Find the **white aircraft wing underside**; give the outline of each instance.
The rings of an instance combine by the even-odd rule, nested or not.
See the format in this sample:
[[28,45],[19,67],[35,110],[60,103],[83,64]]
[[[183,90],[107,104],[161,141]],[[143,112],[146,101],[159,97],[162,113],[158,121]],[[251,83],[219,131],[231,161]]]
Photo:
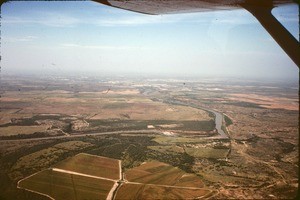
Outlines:
[[282,4],[293,3],[292,0],[236,0],[95,0],[96,1],[108,5],[115,7],[133,11],[148,14],[169,14],[182,13],[199,12],[203,12],[219,10],[230,10],[234,9],[241,8],[240,4],[247,4],[251,5],[252,4],[256,5],[258,3],[261,5],[268,4],[272,3],[275,6]]

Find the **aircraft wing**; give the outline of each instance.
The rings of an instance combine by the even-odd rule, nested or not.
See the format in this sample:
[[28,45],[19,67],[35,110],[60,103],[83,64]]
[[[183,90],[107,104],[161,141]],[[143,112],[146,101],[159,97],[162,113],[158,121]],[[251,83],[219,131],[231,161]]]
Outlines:
[[299,43],[277,20],[272,14],[271,11],[274,7],[285,4],[290,4],[295,2],[292,0],[94,0],[94,1],[110,6],[124,9],[136,12],[155,15],[160,14],[190,13],[193,12],[203,12],[221,10],[245,9],[251,13],[269,33],[273,38],[281,47],[286,53],[294,62],[299,68],[300,64],[300,47]]
[[260,4],[268,4],[272,3],[275,6],[282,4],[293,3],[293,0],[276,0],[272,1],[268,0],[93,0],[113,7],[115,7],[136,12],[147,14],[151,14],[155,15],[162,14],[188,13],[193,12],[203,12],[221,10],[229,10],[241,8],[241,4],[247,4],[251,5]]

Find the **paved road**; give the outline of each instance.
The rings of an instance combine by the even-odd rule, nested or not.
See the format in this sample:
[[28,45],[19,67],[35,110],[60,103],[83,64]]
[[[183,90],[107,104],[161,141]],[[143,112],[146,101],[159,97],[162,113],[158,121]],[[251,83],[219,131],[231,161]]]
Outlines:
[[66,135],[47,137],[32,138],[20,139],[14,139],[4,140],[0,140],[0,144],[2,142],[7,142],[24,141],[34,141],[39,140],[37,141],[43,140],[58,139],[69,138],[73,138],[89,136],[109,135],[117,134],[132,133],[145,133],[162,134],[162,132],[157,130],[152,130],[147,129],[143,130],[135,130],[129,131],[131,130],[121,131],[116,131],[106,132],[96,133],[86,134],[88,133],[74,134]]

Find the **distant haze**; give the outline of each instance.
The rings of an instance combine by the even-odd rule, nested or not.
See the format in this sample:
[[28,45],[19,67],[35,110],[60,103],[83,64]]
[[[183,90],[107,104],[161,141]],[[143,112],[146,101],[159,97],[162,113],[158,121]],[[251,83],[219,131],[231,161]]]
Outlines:
[[[2,73],[67,74],[89,73],[94,74],[136,75],[181,76],[185,77],[194,76],[239,77],[297,80],[299,79],[299,69],[262,27],[251,14],[244,10],[155,16],[145,15],[109,7],[91,1],[69,2],[40,1],[24,2],[12,1],[1,6],[1,61]],[[273,13],[290,32],[299,40],[299,21],[297,4],[273,9]]]

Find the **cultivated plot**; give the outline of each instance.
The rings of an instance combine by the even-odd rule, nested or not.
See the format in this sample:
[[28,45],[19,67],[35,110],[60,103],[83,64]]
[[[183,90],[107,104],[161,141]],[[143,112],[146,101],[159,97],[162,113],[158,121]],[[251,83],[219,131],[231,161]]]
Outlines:
[[58,168],[61,169],[75,172],[94,176],[117,180],[120,178],[119,172],[120,168],[119,160],[103,157],[99,156],[95,156],[81,153],[82,154],[77,154],[76,156],[72,157],[61,162],[54,166],[54,168]]
[[59,200],[66,199],[105,199],[110,190],[114,183],[115,182],[111,181],[82,176],[83,175],[78,175],[56,171],[51,169],[46,170],[38,173],[30,177],[26,178],[22,180],[18,183],[18,187],[46,196],[50,197],[50,198]]
[[152,161],[150,162],[146,162],[139,166],[129,170],[125,173],[126,175],[126,179],[130,182],[135,182],[147,184],[155,184],[173,186],[178,186],[195,187],[200,188],[204,186],[204,185],[200,179],[200,178],[195,175],[189,174],[186,173],[178,168],[176,168],[165,163],[160,162],[156,161]]
[[120,177],[120,161],[113,159],[85,154],[79,154],[75,156],[65,160],[59,163],[52,168],[39,172],[19,181],[18,183],[18,187],[30,191],[52,198],[57,199],[106,199],[113,186]]
[[214,194],[210,191],[205,189],[197,188],[182,188],[178,187],[160,186],[154,185],[134,184],[126,184],[120,188],[117,194],[116,198],[117,200],[132,199],[166,199],[194,199],[208,197]]
[[121,186],[116,196],[116,199],[185,199],[189,198],[193,199],[207,197],[214,194],[214,192],[208,189],[205,189],[203,183],[199,177],[193,174],[186,173],[178,168],[168,165],[168,164],[156,161],[152,161],[150,162],[146,162],[139,166],[129,170],[125,173],[126,177],[125,184]]
[[156,161],[146,162],[139,166],[129,170],[122,176],[121,165],[121,161],[104,157],[96,156],[85,154],[79,154],[63,161],[53,167],[34,174],[18,182],[18,188],[24,189],[38,194],[46,196],[52,199],[142,199],[179,199],[207,197],[213,195],[213,191],[204,188],[204,185],[200,178],[193,174],[188,174],[177,168],[161,162]]

